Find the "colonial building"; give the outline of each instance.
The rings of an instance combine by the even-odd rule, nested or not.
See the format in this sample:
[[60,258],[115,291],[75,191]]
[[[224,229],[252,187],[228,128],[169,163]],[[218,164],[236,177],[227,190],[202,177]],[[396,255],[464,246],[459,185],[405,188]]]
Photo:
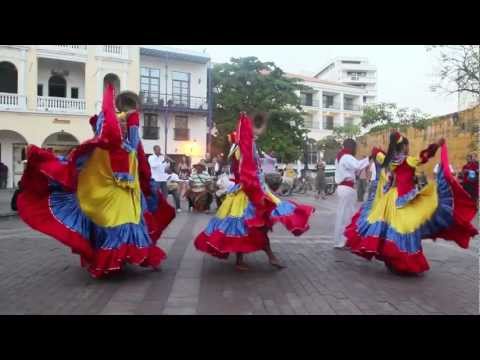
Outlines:
[[207,98],[208,70],[210,59],[206,54],[157,46],[153,48],[140,48],[140,92],[142,99],[143,116],[142,131],[143,142],[146,152],[153,152],[153,145],[160,145],[163,151],[176,160],[183,156],[187,156],[194,162],[204,157],[207,150],[207,138],[208,128],[207,124],[208,108]]
[[48,148],[59,154],[66,153],[74,146],[92,136],[88,120],[90,116],[100,111],[103,91],[107,83],[112,83],[118,91],[130,90],[141,94],[144,111],[141,132],[147,153],[152,151],[153,145],[158,144],[173,156],[188,155],[196,161],[205,155],[207,127],[207,73],[209,58],[204,54],[196,54],[171,48],[143,49],[135,45],[0,45],[0,160],[9,168],[7,187],[13,187],[21,179],[26,144],[32,144]]

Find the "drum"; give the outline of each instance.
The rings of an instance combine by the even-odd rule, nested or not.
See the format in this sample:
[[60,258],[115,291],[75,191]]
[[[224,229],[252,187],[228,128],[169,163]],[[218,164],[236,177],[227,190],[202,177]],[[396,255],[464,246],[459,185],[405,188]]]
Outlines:
[[270,189],[275,192],[276,191],[277,191],[282,183],[282,177],[280,174],[276,173],[270,173],[265,175],[265,181]]

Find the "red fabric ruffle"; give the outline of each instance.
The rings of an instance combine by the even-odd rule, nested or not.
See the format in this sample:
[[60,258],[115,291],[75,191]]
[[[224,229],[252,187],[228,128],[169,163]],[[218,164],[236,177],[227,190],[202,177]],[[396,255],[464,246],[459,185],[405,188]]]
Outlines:
[[248,236],[235,237],[227,236],[220,231],[216,231],[209,235],[204,232],[200,233],[195,240],[194,244],[197,250],[207,253],[218,258],[227,259],[230,253],[249,253],[264,250],[267,243],[267,233],[266,229],[250,228]]
[[411,253],[401,251],[393,241],[370,236],[364,237],[360,236],[357,231],[356,225],[360,212],[357,212],[353,219],[351,224],[346,228],[345,235],[347,238],[346,247],[356,254],[370,260],[374,257],[383,261],[397,271],[401,273],[419,274],[425,271],[429,270],[429,265],[422,251]]
[[314,213],[315,209],[314,207],[306,205],[298,204],[292,201],[288,201],[295,205],[295,209],[293,213],[288,215],[275,217],[271,216],[274,223],[281,222],[286,228],[286,229],[292,233],[296,236],[299,236],[306,232],[310,228],[309,221],[310,216]]
[[112,272],[119,271],[125,263],[128,263],[141,266],[157,268],[166,257],[165,251],[155,246],[151,246],[147,248],[139,248],[130,244],[125,244],[116,249],[100,249],[95,252],[93,259],[89,260],[82,257],[81,261],[83,266],[88,266],[88,270],[92,276],[98,278]]

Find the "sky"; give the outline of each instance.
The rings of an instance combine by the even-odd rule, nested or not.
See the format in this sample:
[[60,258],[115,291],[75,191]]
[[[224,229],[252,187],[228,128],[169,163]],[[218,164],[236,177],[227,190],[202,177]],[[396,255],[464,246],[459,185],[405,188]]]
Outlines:
[[176,48],[193,50],[199,52],[206,52],[211,58],[213,62],[228,62],[231,57],[238,57],[255,56],[262,61],[272,61],[283,70],[287,72],[309,75],[315,75],[317,71],[331,59],[338,56],[361,57],[368,58],[369,63],[377,66],[377,86],[378,102],[394,102],[400,107],[418,108],[425,113],[432,115],[442,115],[457,111],[457,95],[447,95],[442,92],[431,92],[430,88],[437,80],[435,74],[438,70],[438,60],[434,53],[427,52],[426,47],[422,45],[168,45]]

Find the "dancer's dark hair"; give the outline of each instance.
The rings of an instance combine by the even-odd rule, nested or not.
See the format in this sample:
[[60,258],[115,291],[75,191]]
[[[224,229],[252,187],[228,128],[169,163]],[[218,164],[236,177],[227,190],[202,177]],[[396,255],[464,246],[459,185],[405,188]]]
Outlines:
[[383,163],[382,166],[387,169],[394,156],[397,154],[401,151],[405,145],[408,145],[408,139],[400,134],[400,133],[395,131],[390,134],[390,137],[388,150]]
[[350,138],[343,140],[343,147],[346,149],[350,150],[353,156],[355,156],[356,150],[356,145],[357,147],[356,141]]

